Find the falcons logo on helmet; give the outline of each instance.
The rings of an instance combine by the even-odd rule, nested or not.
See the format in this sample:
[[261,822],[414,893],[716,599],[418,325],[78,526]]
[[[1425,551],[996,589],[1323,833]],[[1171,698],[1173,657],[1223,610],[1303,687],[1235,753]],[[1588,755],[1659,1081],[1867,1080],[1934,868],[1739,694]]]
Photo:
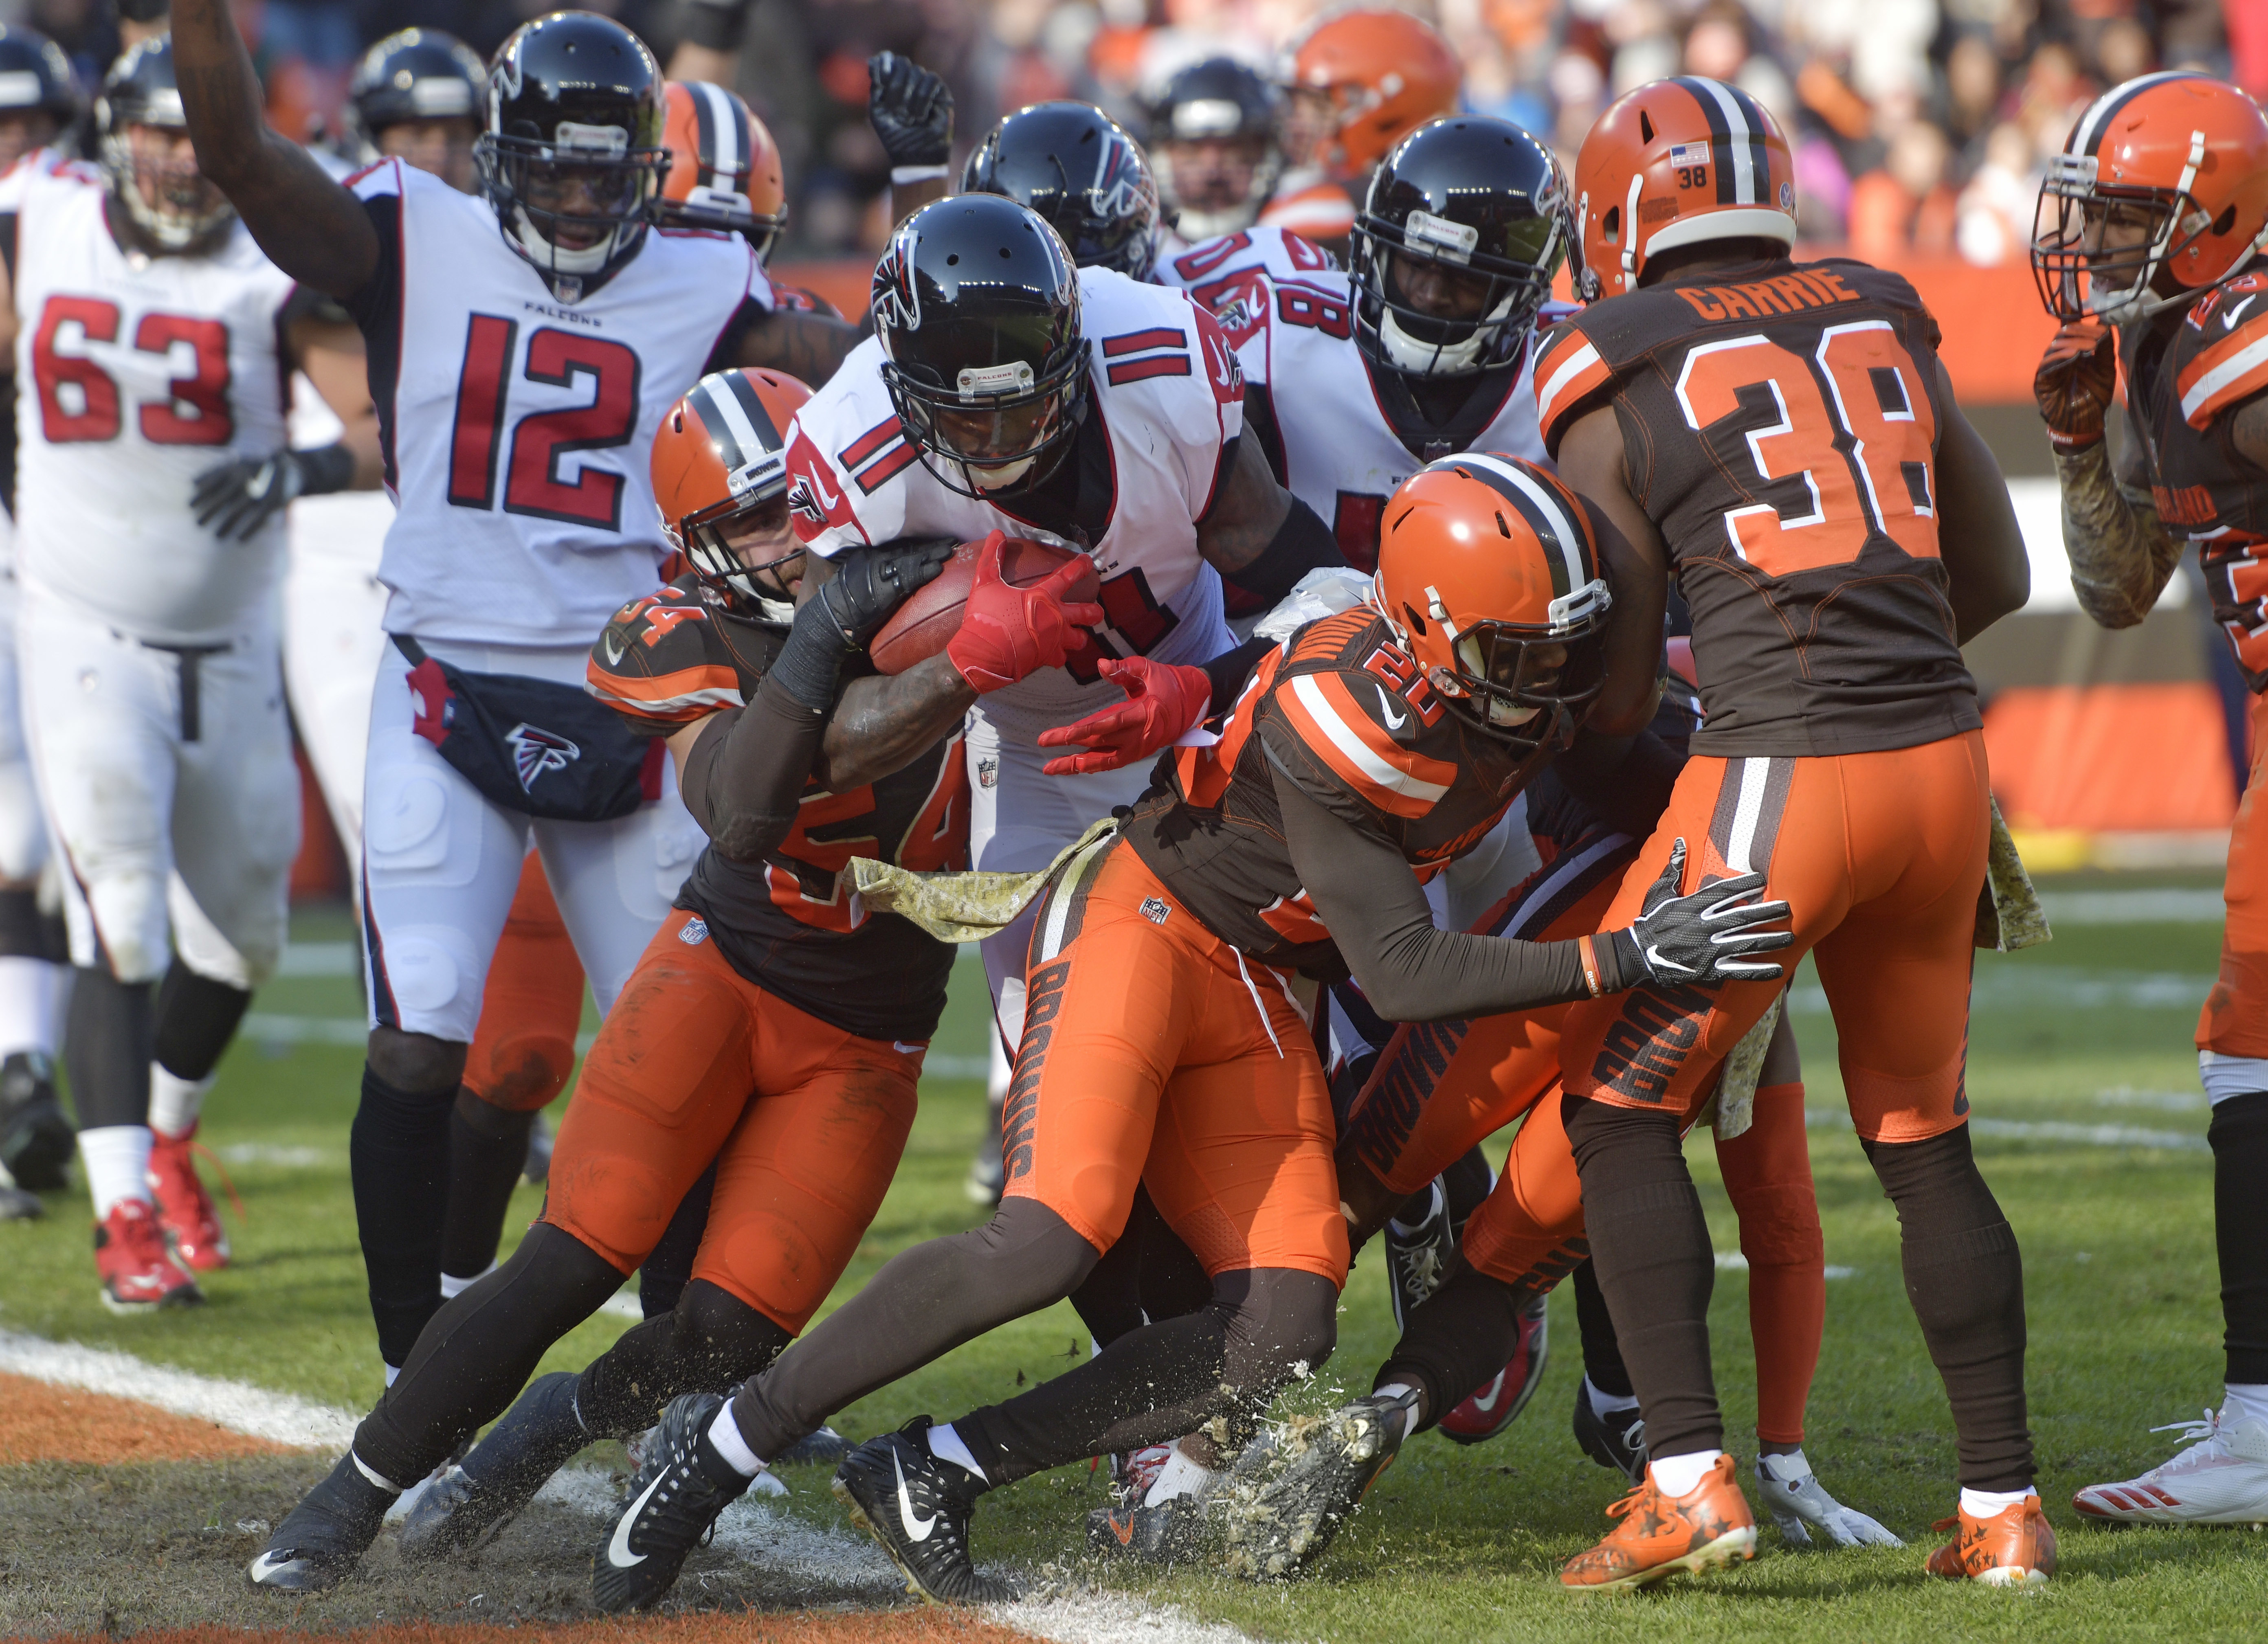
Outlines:
[[524,791],[532,791],[533,782],[547,772],[563,770],[580,756],[579,747],[568,738],[522,722],[507,733],[506,739],[513,752],[516,773]]
[[872,305],[877,327],[886,332],[892,330],[917,331],[922,324],[914,261],[914,236],[909,228],[901,231],[876,266],[872,284]]
[[1103,145],[1094,185],[1090,190],[1090,209],[1098,217],[1111,220],[1131,215],[1138,209],[1146,192],[1141,164],[1130,143],[1114,135]]

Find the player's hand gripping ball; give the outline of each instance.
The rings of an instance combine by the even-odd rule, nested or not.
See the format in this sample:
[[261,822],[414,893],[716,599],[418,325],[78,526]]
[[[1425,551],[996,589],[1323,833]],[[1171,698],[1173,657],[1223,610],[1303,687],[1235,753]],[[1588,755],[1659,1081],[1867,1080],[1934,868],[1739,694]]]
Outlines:
[[1060,665],[1084,643],[1079,629],[1102,622],[1102,607],[1094,604],[1100,581],[1088,556],[995,532],[982,541],[961,544],[936,578],[904,602],[872,641],[868,651],[877,671],[895,675],[943,652],[979,693],[1012,684],[1041,668]]

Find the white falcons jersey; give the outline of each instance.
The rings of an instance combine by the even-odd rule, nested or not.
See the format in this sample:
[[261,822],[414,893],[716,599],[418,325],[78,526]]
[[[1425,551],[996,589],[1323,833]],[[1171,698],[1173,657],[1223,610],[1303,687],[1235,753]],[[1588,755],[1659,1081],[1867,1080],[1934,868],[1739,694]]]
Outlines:
[[[1106,621],[1095,636],[1105,655],[1145,655],[1161,662],[1200,663],[1229,648],[1219,573],[1198,554],[1197,529],[1226,479],[1224,457],[1242,431],[1242,378],[1220,327],[1178,290],[1134,282],[1110,270],[1080,269],[1081,326],[1089,352],[1086,421],[1063,464],[1082,464],[1082,503],[1094,501],[1085,547],[1096,562]],[[905,437],[880,373],[880,341],[869,337],[799,412],[790,435],[790,515],[801,539],[824,557],[852,546],[929,534],[977,540],[996,528],[1020,537],[1049,535],[1013,512],[1013,496],[996,503],[961,495],[939,480]],[[984,697],[986,713],[1012,735],[1030,736],[1123,694],[1087,668],[1047,671]]]
[[1280,228],[1256,225],[1245,230],[1187,245],[1169,234],[1162,241],[1153,273],[1159,283],[1184,289],[1198,305],[1217,316],[1263,280],[1304,279],[1331,271],[1336,267],[1329,253],[1298,234]]
[[380,268],[346,304],[364,332],[386,451],[387,483],[398,508],[381,564],[388,631],[431,640],[535,647],[588,642],[619,607],[653,590],[666,550],[649,477],[649,452],[662,415],[699,378],[746,302],[770,308],[770,287],[747,242],[733,235],[650,230],[637,253],[596,290],[572,305],[558,301],[538,272],[505,242],[491,206],[392,158],[350,181],[379,234]]
[[190,502],[196,475],[234,457],[269,454],[286,443],[284,369],[279,358],[279,319],[295,288],[237,224],[210,255],[151,257],[122,248],[105,217],[106,188],[98,172],[42,152],[0,179],[0,219],[13,243],[12,293],[17,323],[18,571],[27,583],[64,598],[135,638],[176,643],[222,642],[265,620],[281,572],[284,522],[275,518],[250,542],[225,541],[196,524]]
[[[1403,442],[1381,405],[1378,387],[1353,338],[1351,301],[1345,275],[1334,273],[1258,284],[1239,296],[1220,318],[1253,392],[1267,400],[1281,450],[1268,454],[1280,464],[1284,485],[1330,526],[1349,564],[1365,572],[1375,569],[1381,515],[1390,494],[1429,459]],[[1532,378],[1534,349],[1531,341],[1518,373],[1504,373],[1499,385],[1482,384],[1476,392],[1494,395],[1492,405],[1472,407],[1458,420],[1455,449],[1492,451],[1550,465],[1541,439]]]

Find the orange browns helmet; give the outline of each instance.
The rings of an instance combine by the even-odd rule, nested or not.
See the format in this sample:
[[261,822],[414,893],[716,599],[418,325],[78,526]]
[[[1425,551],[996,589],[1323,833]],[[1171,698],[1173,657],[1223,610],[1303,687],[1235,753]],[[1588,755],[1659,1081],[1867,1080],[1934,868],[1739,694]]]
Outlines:
[[1680,77],[1642,84],[1613,103],[1587,134],[1575,163],[1575,187],[1580,222],[1575,260],[1575,293],[1586,302],[1636,290],[1648,256],[1707,241],[1756,238],[1792,246],[1797,234],[1793,159],[1786,139],[1770,114],[1752,96],[1724,83],[1697,77]]
[[664,139],[672,160],[652,212],[662,226],[703,229],[741,233],[754,244],[760,260],[767,258],[785,219],[784,180],[779,150],[769,129],[736,92],[705,82],[668,82],[664,87],[666,112]]
[[1603,685],[1602,635],[1612,595],[1598,568],[1597,548],[1587,510],[1558,479],[1532,462],[1503,455],[1468,452],[1432,462],[1397,488],[1384,507],[1373,598],[1436,690],[1492,735],[1545,755],[1570,743]]
[[1342,177],[1358,176],[1377,163],[1403,136],[1428,121],[1455,110],[1462,81],[1462,65],[1445,38],[1423,20],[1395,9],[1364,9],[1335,12],[1314,22],[1291,47],[1290,88],[1326,93],[1333,104],[1336,127],[1316,158],[1327,169]]
[[[2130,80],[2101,96],[2081,114],[2060,153],[2050,160],[2041,192],[2032,262],[2043,302],[2055,318],[2066,322],[2093,314],[2118,324],[2137,320],[2189,297],[2161,297],[2149,289],[2161,268],[2188,291],[2216,284],[2241,270],[2268,238],[2268,118],[2242,90],[2201,74],[2169,70]],[[2098,238],[2110,209],[2121,204],[2149,213],[2147,240],[2131,247],[2105,253]],[[2090,230],[2098,236],[2096,250],[2086,248]],[[2115,285],[2102,276],[2125,276]]]
[[[699,577],[752,616],[759,612],[762,597],[748,573],[783,563],[802,551],[786,527],[786,432],[798,409],[812,396],[809,387],[792,376],[769,369],[746,368],[716,372],[703,378],[665,414],[652,448],[650,473],[666,535],[690,560]],[[751,567],[742,561],[729,539],[771,525],[774,513],[785,547],[777,557]]]

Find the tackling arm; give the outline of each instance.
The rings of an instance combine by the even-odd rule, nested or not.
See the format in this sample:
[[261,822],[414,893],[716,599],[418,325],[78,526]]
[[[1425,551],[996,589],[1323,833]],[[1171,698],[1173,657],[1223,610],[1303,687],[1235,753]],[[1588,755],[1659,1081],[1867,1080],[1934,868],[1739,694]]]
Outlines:
[[1335,537],[1314,510],[1278,484],[1257,439],[1238,437],[1233,463],[1209,511],[1197,523],[1197,546],[1200,554],[1226,579],[1270,606],[1284,598],[1308,570],[1345,564]]
[[187,121],[202,172],[233,203],[254,238],[276,265],[301,283],[343,298],[367,284],[379,268],[378,236],[356,195],[330,179],[309,153],[267,126],[259,83],[225,0],[176,0],[171,12],[174,58]]

